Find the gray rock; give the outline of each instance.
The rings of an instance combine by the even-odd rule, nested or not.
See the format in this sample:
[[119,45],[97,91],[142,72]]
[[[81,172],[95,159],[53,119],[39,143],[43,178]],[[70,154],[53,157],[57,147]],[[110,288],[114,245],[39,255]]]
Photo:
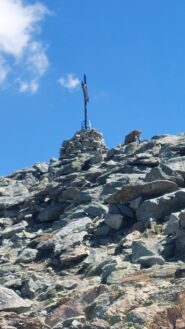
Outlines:
[[32,167],[34,168],[39,171],[39,172],[43,174],[48,172],[48,164],[46,163],[37,163]]
[[117,271],[112,271],[110,275],[108,276],[106,280],[107,284],[111,284],[120,285],[120,282],[121,284],[123,278],[133,274],[136,272],[138,272],[140,269],[140,264],[130,264],[130,263],[125,267],[127,268],[116,270]]
[[106,205],[102,205],[102,204],[97,202],[93,202],[91,203],[87,206],[84,207],[84,212],[88,214],[87,215],[93,218],[94,217],[103,215],[107,213],[108,213],[108,208]]
[[142,201],[142,197],[139,197],[135,199],[130,202],[129,205],[130,208],[136,211],[139,207]]
[[58,201],[61,202],[65,202],[70,200],[70,201],[75,199],[75,198],[79,192],[79,189],[75,187],[69,187],[69,188],[63,191],[58,197]]
[[141,239],[138,240],[134,241],[133,240],[132,247],[132,260],[133,262],[137,262],[140,257],[147,256],[152,256],[157,254],[157,251],[153,248],[151,247],[145,242]]
[[92,165],[97,164],[102,162],[104,157],[101,151],[98,151],[94,153],[96,154],[91,158],[91,163]]
[[84,246],[83,245],[75,247],[72,249],[62,253],[59,258],[60,262],[60,264],[64,266],[68,265],[72,262],[81,261],[86,257],[88,256],[89,252],[87,248]]
[[174,212],[181,211],[179,210],[184,209],[185,199],[185,188],[180,190],[172,193],[166,194],[163,196],[156,198],[144,201],[139,208],[136,213],[137,219],[145,224],[150,218],[154,218],[158,220],[164,220],[164,218]]
[[111,228],[117,230],[121,227],[123,220],[123,216],[119,214],[110,214],[110,213],[106,215],[105,218],[105,223]]
[[29,263],[35,260],[37,256],[38,252],[38,250],[36,249],[27,248],[23,250],[19,255],[16,260],[16,262],[23,263]]
[[133,217],[133,213],[132,209],[131,209],[127,206],[123,204],[111,204],[109,207],[109,213],[112,214],[119,214],[125,217],[131,217],[131,218]]
[[106,147],[101,133],[94,129],[86,130],[87,129],[82,129],[76,133],[75,134],[72,138],[72,139],[64,141],[60,150],[60,157],[61,159],[66,156],[69,156],[69,154],[72,154],[76,155],[77,154],[88,153],[90,154],[98,151],[104,153],[106,152]]
[[86,275],[91,276],[100,275],[102,271],[103,266],[107,263],[107,254],[95,249],[91,249],[89,254],[83,262]]
[[13,290],[0,286],[0,311],[14,311],[20,313],[30,310],[31,304],[30,302],[23,299],[16,294]]
[[138,165],[142,166],[153,167],[158,166],[160,162],[159,158],[150,156],[148,159],[148,157],[142,158],[142,154],[141,157],[135,158],[134,156],[134,158],[129,160],[128,163],[132,165]]
[[79,172],[81,169],[81,165],[82,165],[81,161],[75,160],[77,161],[74,161],[71,163],[64,166],[60,169],[59,175],[68,175],[74,172]]
[[87,225],[91,223],[92,221],[89,217],[85,216],[87,217],[82,217],[77,220],[71,220],[65,224],[68,224],[66,225],[62,228],[56,233],[56,236],[69,236],[73,234],[74,233],[80,232],[86,230]]
[[47,206],[40,212],[37,218],[38,221],[42,222],[53,221],[58,220],[60,216],[63,212],[66,207],[66,204],[64,203],[60,203],[62,204],[55,204]]
[[185,156],[180,156],[182,157],[175,157],[171,159],[168,159],[166,162],[166,163],[173,171],[177,171],[184,179],[185,177]]
[[102,195],[105,197],[118,191],[125,185],[139,183],[141,182],[141,179],[145,177],[145,175],[139,174],[130,174],[120,173],[120,171],[118,168],[118,172],[110,173],[111,174],[106,173],[98,178],[98,180],[100,183],[102,182],[106,183],[103,188]]
[[[6,210],[8,208],[15,207],[19,205],[25,201],[27,196],[29,195],[24,194],[26,195],[14,197],[0,197],[0,210]],[[8,217],[7,211],[6,213],[4,212],[5,215],[3,215]]]
[[32,299],[36,296],[36,294],[40,287],[40,285],[38,285],[38,283],[31,278],[30,279],[26,279],[23,283],[21,289],[21,295],[23,298],[27,298]]
[[106,198],[106,202],[110,203],[117,203],[121,202],[126,203],[135,199],[138,197],[150,198],[161,195],[178,190],[180,188],[173,182],[162,180],[164,181],[160,180],[159,181],[155,181],[147,183],[129,185],[125,186],[119,191],[114,194],[107,199]]
[[91,200],[98,201],[99,201],[101,192],[102,192],[102,187],[100,186],[96,187],[90,189],[87,189],[78,193],[74,201],[76,205],[77,204],[86,203],[93,201]]
[[0,237],[4,239],[11,238],[12,236],[13,235],[17,233],[22,232],[28,225],[29,224],[25,221],[22,221],[21,223],[13,225],[9,227],[8,227],[2,231],[0,231]]
[[77,287],[78,285],[78,281],[74,279],[63,278],[61,282],[59,284],[57,281],[56,286],[57,290],[59,287],[59,290],[68,289],[66,290],[71,290]]
[[86,228],[91,222],[91,220],[89,217],[85,217],[80,219],[71,221],[65,226],[59,230],[58,231],[53,237],[46,241],[40,243],[36,248],[40,251],[48,250],[53,252],[52,253],[56,256],[60,255],[62,251],[68,250],[73,248],[74,246],[78,246],[82,244],[85,235],[87,235]]
[[138,263],[142,266],[146,268],[151,267],[155,265],[163,265],[165,262],[164,258],[160,256],[154,255],[152,256],[143,256],[137,259],[137,263]]
[[179,226],[183,228],[184,230],[185,228],[185,210],[184,210],[180,212],[179,217]]
[[107,236],[109,234],[110,230],[111,230],[109,226],[105,225],[99,225],[94,231],[94,235],[97,236]]
[[166,165],[162,164],[158,167],[152,168],[150,172],[146,174],[146,176],[145,181],[152,182],[150,181],[163,180],[167,180],[175,182],[178,186],[184,186],[184,180],[182,176],[177,172],[173,170],[169,167]]
[[179,216],[180,212],[176,212],[178,213],[172,213],[169,218],[169,219],[165,225],[164,226],[164,233],[165,235],[176,234],[176,233],[179,228]]
[[119,243],[118,246],[121,246],[125,248],[131,248],[132,246],[133,241],[136,240],[137,240],[141,237],[141,233],[138,231],[136,230],[132,232],[123,237]]

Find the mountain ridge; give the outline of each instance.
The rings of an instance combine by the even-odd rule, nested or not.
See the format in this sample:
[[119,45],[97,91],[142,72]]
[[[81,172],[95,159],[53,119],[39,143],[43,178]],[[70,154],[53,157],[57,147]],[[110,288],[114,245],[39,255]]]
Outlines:
[[0,177],[0,305],[0,329],[37,329],[42,328],[69,329],[141,329],[174,328],[181,329],[185,327],[185,313],[184,309],[185,287],[185,134],[155,136],[149,141],[134,142],[127,145],[122,144],[108,150],[100,132],[95,129],[87,130],[82,129],[74,134],[72,138],[63,142],[59,152],[59,159],[52,159],[47,163],[37,163],[31,167],[19,170],[5,177]]

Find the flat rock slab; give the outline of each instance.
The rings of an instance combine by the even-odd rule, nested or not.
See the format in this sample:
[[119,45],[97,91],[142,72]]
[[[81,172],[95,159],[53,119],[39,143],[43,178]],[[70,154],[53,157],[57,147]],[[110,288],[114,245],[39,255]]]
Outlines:
[[183,157],[177,157],[170,159],[167,161],[166,160],[166,164],[174,171],[177,171],[179,173],[183,176],[184,179],[185,177],[185,156],[181,156]]
[[165,261],[163,257],[156,255],[152,255],[154,256],[146,256],[140,257],[137,261],[137,263],[146,268],[153,267],[151,266],[157,265],[161,265],[165,264]]
[[162,180],[158,180],[156,181],[144,183],[140,183],[124,186],[123,187],[120,191],[118,191],[105,200],[107,201],[106,202],[110,204],[115,203],[125,203],[133,200],[137,198],[138,197],[145,197],[150,198],[162,195],[166,193],[168,193],[173,192],[179,189],[179,188],[176,183],[170,181]]
[[29,310],[31,306],[31,303],[28,301],[23,299],[12,290],[4,287],[0,286],[0,311],[16,311],[14,312],[22,313]]
[[177,191],[172,193],[166,194],[163,196],[144,201],[138,209],[136,213],[137,219],[145,224],[150,218],[154,218],[158,220],[164,220],[166,216],[170,215],[171,213],[179,211],[183,209],[184,209],[185,201],[185,189],[181,189]]
[[78,246],[72,249],[67,251],[60,255],[60,262],[62,265],[66,265],[70,263],[71,262],[79,261],[86,257],[89,253],[87,248],[85,246],[81,245],[82,246]]

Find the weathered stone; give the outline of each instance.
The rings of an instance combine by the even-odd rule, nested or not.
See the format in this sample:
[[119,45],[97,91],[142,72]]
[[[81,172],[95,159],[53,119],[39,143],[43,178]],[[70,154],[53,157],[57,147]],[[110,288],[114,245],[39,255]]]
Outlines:
[[88,203],[92,201],[99,201],[101,192],[102,190],[102,188],[98,186],[99,187],[90,188],[92,189],[87,189],[78,193],[74,201],[76,205],[77,204]]
[[129,248],[131,247],[134,240],[138,240],[140,238],[141,234],[139,231],[136,230],[128,234],[124,237],[123,237],[119,243],[119,246],[121,246],[125,248]]
[[117,230],[120,228],[123,221],[123,216],[118,214],[110,214],[110,213],[106,215],[105,219],[105,223],[111,228]]
[[87,213],[88,216],[93,217],[100,216],[104,214],[108,213],[108,208],[106,205],[102,205],[102,204],[97,202],[93,202],[91,203],[87,206],[84,207],[84,212]]
[[33,299],[36,295],[37,292],[40,287],[36,281],[35,281],[31,278],[26,280],[25,281],[22,285],[21,290],[21,296],[24,298],[28,298]]
[[123,204],[111,204],[109,207],[109,213],[112,214],[120,214],[125,217],[131,217],[131,218],[133,217],[133,213],[132,209],[131,209],[127,206]]
[[130,202],[129,205],[130,208],[136,211],[139,207],[142,201],[142,197],[139,197],[135,199]]
[[169,218],[169,219],[165,225],[164,226],[164,233],[165,235],[176,234],[176,233],[179,228],[179,216],[180,212],[176,212],[178,213],[172,213]]
[[173,212],[175,212],[179,211],[184,208],[185,192],[185,188],[180,190],[173,193],[166,194],[163,196],[156,198],[148,200],[145,200],[138,209],[136,213],[137,219],[145,223],[146,222],[151,218],[154,218],[158,220],[164,220],[165,217],[169,215]]
[[58,200],[60,202],[64,202],[75,199],[75,198],[79,191],[79,189],[74,187],[69,187],[69,188],[65,190],[59,195]]
[[138,197],[150,198],[161,195],[178,190],[179,189],[177,185],[177,184],[174,183],[169,181],[162,181],[158,180],[160,181],[155,181],[147,183],[129,185],[125,186],[119,191],[114,194],[107,199],[106,198],[106,202],[110,203],[116,203],[121,202],[126,203],[135,199]]
[[45,325],[44,324],[44,320],[41,316],[32,318],[27,317],[19,315],[14,312],[1,312],[0,317],[0,328],[5,329],[18,329],[16,328],[23,329],[47,329],[49,328]]
[[60,260],[60,264],[65,266],[71,262],[79,261],[84,259],[89,254],[88,249],[84,246],[79,246],[75,247],[71,250],[67,250],[67,251],[60,255],[59,260]]
[[88,130],[82,129],[74,135],[72,139],[64,141],[60,151],[60,157],[61,159],[69,154],[73,154],[90,153],[97,151],[104,152],[106,151],[106,147],[101,133],[94,129]]
[[60,216],[63,212],[66,206],[66,204],[64,203],[60,204],[57,204],[46,206],[39,214],[37,218],[38,221],[43,222],[58,220]]
[[151,154],[149,158],[148,157],[144,158],[144,157],[133,159],[128,161],[129,164],[134,165],[146,166],[150,168],[150,167],[154,168],[152,167],[158,166],[160,162],[159,158],[155,157],[151,157]]
[[0,311],[15,311],[21,313],[29,310],[31,306],[31,303],[28,301],[24,300],[16,294],[13,290],[0,286]]
[[35,260],[37,256],[38,252],[38,250],[36,249],[27,248],[23,250],[19,255],[16,260],[16,261],[22,263],[20,262],[25,263],[29,263]]
[[[101,135],[93,131],[81,130],[71,140],[64,142],[60,160],[54,160],[47,164],[37,164],[30,168],[21,170],[7,177],[0,177],[0,284],[4,287],[12,289],[24,298],[32,299],[33,307],[24,310],[25,314],[18,316],[14,313],[0,311],[0,329],[45,329],[49,327],[60,329],[113,329],[132,328],[152,329],[176,327],[178,329],[183,328],[185,315],[184,309],[185,273],[184,267],[185,253],[185,197],[184,178],[180,173],[183,168],[170,169],[169,164],[183,163],[185,155],[185,134],[177,136],[161,136],[152,140],[126,146],[120,145],[108,154]],[[114,198],[114,202],[105,206],[106,197]],[[22,225],[26,218],[27,226]],[[12,311],[18,311],[13,306]]]
[[146,176],[145,181],[152,182],[150,181],[163,180],[167,180],[175,182],[178,186],[184,186],[184,180],[182,176],[177,172],[171,169],[171,168],[164,164],[162,164],[158,167],[152,168],[150,172],[146,174]]
[[151,267],[158,264],[159,265],[163,265],[165,262],[164,258],[160,256],[154,255],[150,256],[143,256],[137,259],[137,263],[138,263],[142,266],[146,268]]
[[157,254],[157,251],[153,248],[148,245],[150,244],[146,244],[143,240],[140,239],[132,242],[132,260],[133,262],[137,262],[140,257],[147,256],[152,256]]
[[176,171],[180,174],[181,174],[184,179],[185,177],[185,156],[180,156],[182,157],[177,157],[170,159],[167,160],[166,163],[172,170]]
[[179,226],[183,228],[184,230],[185,228],[185,210],[182,210],[179,215]]
[[11,238],[12,236],[13,235],[17,233],[22,232],[28,225],[29,224],[25,221],[20,222],[22,223],[16,224],[6,228],[5,230],[1,231],[0,232],[0,237],[4,239]]
[[39,171],[39,172],[43,174],[48,172],[48,164],[46,163],[37,163],[32,167],[34,168]]

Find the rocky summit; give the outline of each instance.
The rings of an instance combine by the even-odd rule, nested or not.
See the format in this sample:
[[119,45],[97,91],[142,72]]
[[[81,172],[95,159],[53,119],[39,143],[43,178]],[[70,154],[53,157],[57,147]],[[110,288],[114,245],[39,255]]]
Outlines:
[[101,133],[93,129],[79,131],[69,140],[63,142],[59,154],[59,159],[52,159],[47,163],[38,163],[29,168],[17,171],[6,177],[0,177],[0,329],[67,329],[185,329],[185,134],[154,136],[151,140],[120,145],[108,150],[105,144]]

